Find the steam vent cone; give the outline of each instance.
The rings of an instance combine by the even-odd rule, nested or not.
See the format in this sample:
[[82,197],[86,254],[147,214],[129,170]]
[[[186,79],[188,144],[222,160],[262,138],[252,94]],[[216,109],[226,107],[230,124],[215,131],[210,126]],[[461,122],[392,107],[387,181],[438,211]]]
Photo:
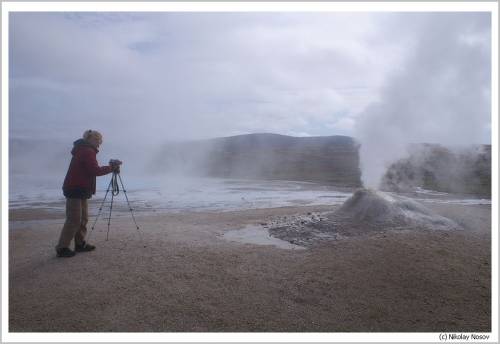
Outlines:
[[381,225],[388,229],[392,227],[418,228],[437,229],[444,230],[461,229],[461,227],[453,221],[437,214],[421,204],[411,199],[402,196],[390,194],[370,189],[359,189],[338,209],[337,214],[354,222],[360,222]]

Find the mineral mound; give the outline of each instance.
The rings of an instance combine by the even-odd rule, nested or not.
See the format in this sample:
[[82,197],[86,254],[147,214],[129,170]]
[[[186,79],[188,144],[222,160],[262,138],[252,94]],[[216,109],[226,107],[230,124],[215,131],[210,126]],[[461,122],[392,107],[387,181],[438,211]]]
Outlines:
[[319,214],[312,214],[307,218],[302,217],[295,219],[280,221],[270,224],[269,233],[273,236],[297,245],[312,246],[345,237],[390,230],[416,230],[420,229],[433,230],[446,230],[463,229],[456,222],[435,213],[423,205],[411,199],[401,196],[368,189],[359,189],[336,210]]
[[411,227],[444,230],[460,229],[460,226],[453,221],[445,217],[436,214],[432,211],[418,202],[402,196],[385,193],[369,189],[358,189],[334,214],[346,220],[350,220],[354,223],[362,223],[368,225],[383,226],[389,229],[396,227]]

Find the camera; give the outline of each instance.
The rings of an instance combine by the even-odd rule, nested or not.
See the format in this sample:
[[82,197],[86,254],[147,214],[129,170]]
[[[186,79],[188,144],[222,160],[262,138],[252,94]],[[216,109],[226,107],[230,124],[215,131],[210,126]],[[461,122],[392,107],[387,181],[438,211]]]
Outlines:
[[117,159],[110,159],[109,164],[109,165],[113,167],[120,166],[122,163],[123,162]]
[[122,163],[123,162],[117,159],[110,159],[109,164],[112,168],[114,173],[120,173],[120,166]]

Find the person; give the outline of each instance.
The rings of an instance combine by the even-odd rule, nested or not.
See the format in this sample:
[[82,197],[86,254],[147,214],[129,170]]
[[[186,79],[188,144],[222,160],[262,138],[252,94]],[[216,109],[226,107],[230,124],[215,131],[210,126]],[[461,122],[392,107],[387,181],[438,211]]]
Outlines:
[[[71,152],[72,157],[63,185],[63,193],[66,198],[66,219],[63,227],[61,231],[58,243],[56,247],[57,257],[72,257],[78,252],[86,252],[94,250],[96,246],[86,243],[85,236],[87,231],[86,227],[88,220],[88,201],[96,191],[96,177],[105,175],[118,170],[119,166],[114,165],[104,166],[100,167],[96,159],[99,147],[102,143],[102,135],[98,131],[92,130],[88,130],[83,133],[83,138],[75,141]],[[74,238],[75,250],[70,250],[70,244]]]

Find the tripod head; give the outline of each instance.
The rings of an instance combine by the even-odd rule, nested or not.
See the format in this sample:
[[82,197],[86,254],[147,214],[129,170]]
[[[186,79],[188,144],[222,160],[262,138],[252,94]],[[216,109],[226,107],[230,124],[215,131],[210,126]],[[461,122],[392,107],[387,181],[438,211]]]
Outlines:
[[121,161],[117,159],[110,159],[109,164],[112,168],[113,170],[113,174],[119,174],[120,172],[120,165],[122,165],[122,161]]
[[113,170],[113,173],[120,173],[120,165],[123,164],[120,160],[116,159],[112,159],[110,160],[109,161],[109,167],[110,165]]

